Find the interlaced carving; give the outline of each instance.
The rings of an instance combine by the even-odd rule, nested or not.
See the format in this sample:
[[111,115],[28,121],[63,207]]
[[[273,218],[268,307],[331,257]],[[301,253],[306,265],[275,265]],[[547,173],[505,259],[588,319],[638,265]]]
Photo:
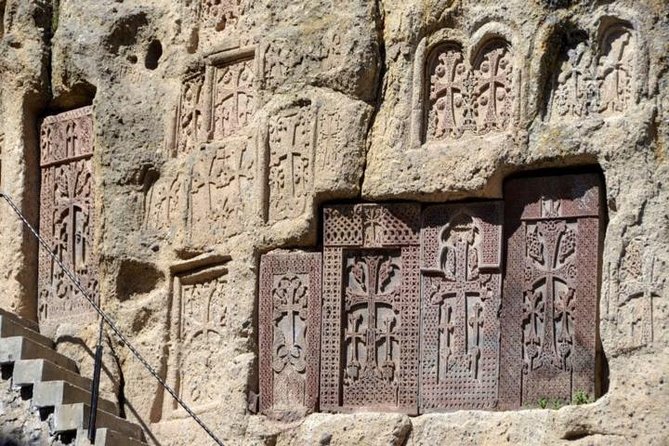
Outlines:
[[499,40],[494,40],[485,45],[471,64],[464,58],[462,48],[453,42],[447,42],[435,48],[430,55],[427,67],[427,77],[429,81],[428,98],[426,112],[426,141],[459,138],[467,133],[481,135],[493,130],[500,131],[506,130],[510,122],[513,102],[515,101],[513,89],[513,70],[512,55],[506,42]]
[[[93,130],[92,107],[88,107],[46,118],[41,127],[40,145],[41,149],[41,166],[40,233],[66,267],[75,273],[90,296],[97,298],[98,293],[97,272],[99,259],[93,251],[94,206],[92,157],[93,153]],[[87,302],[61,269],[42,248],[39,263],[39,305],[38,314],[41,331],[51,334],[59,323],[66,321],[71,322],[73,315],[77,315],[76,321],[85,322],[92,318],[92,310]]]
[[313,189],[314,175],[314,158],[316,131],[316,110],[309,106],[305,106],[280,114],[270,119],[269,130],[269,160],[268,179],[269,186],[268,219],[273,222],[285,219],[299,217],[307,210]]
[[388,205],[363,205],[327,207],[324,211],[324,276],[321,387],[321,407],[327,410],[347,410],[367,408],[387,409],[417,412],[418,332],[419,295],[418,244],[419,206],[404,204]]
[[[495,407],[497,400],[499,343],[500,329],[498,314],[501,302],[501,259],[502,203],[479,203],[473,204],[431,206],[424,211],[421,239],[422,296],[421,301],[421,382],[420,399],[421,411]],[[488,264],[484,262],[483,249],[488,246]]]
[[559,72],[555,77],[552,104],[552,119],[577,118],[600,114],[604,116],[610,116],[623,113],[636,102],[638,75],[635,58],[638,52],[634,36],[627,27],[619,24],[606,29],[598,46],[594,45],[586,38],[576,39],[564,52]]
[[600,185],[597,175],[567,175],[565,176],[510,180],[505,189],[505,198],[508,204],[507,220],[510,236],[508,244],[507,271],[504,287],[505,302],[502,308],[502,354],[500,374],[500,403],[505,407],[517,407],[523,404],[533,404],[541,398],[558,398],[569,402],[574,392],[578,390],[595,395],[598,288],[600,244]]
[[283,419],[293,418],[315,410],[318,393],[318,378],[320,331],[321,263],[321,255],[317,253],[274,253],[262,256],[260,280],[260,379],[261,409],[264,413]]
[[[226,268],[220,264],[198,268],[175,275],[172,296],[174,320],[171,335],[174,340],[170,348],[168,370],[168,378],[174,382],[178,395],[191,406],[201,411],[209,410],[220,403],[223,391],[219,383],[219,364],[225,362],[226,355],[222,343],[227,325],[227,311],[226,297],[228,281]],[[181,413],[172,399],[167,400],[168,415],[177,416]]]

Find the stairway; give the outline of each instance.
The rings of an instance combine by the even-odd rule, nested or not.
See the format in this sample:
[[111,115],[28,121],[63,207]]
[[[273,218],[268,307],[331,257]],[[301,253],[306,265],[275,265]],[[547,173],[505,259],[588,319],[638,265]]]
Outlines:
[[[87,432],[89,417],[91,379],[81,376],[74,361],[55,351],[51,340],[39,334],[37,324],[0,309],[0,364],[3,370],[3,379],[10,379],[13,389],[20,389],[22,394],[30,396],[30,405],[42,414],[47,414],[50,435],[59,439],[62,443],[80,446],[88,445]],[[116,403],[100,398],[96,418],[96,429],[95,446],[138,446],[145,445],[143,432],[140,426],[118,416],[119,411]]]

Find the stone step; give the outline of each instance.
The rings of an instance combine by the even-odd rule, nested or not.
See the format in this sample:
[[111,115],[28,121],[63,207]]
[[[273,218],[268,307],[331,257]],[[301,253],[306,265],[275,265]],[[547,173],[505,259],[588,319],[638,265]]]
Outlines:
[[96,429],[95,446],[147,446],[147,443],[144,442],[137,439],[131,438],[123,434],[107,428],[99,428],[101,429]]
[[0,338],[0,364],[5,364],[12,363],[19,360],[32,359],[45,359],[63,368],[76,372],[78,371],[77,365],[74,361],[50,348],[22,336],[13,336],[15,337]]
[[12,377],[12,382],[14,386],[25,386],[47,381],[65,381],[73,385],[83,389],[90,389],[92,384],[92,380],[70,370],[65,369],[49,361],[42,359],[36,359],[32,360],[21,360],[15,362]]
[[0,338],[6,338],[10,337],[23,336],[42,345],[49,348],[53,348],[53,342],[52,340],[25,326],[6,314],[0,313]]
[[[88,404],[81,403],[56,406],[51,421],[51,430],[53,434],[65,432],[84,430],[88,428],[90,408]],[[108,428],[119,433],[138,440],[143,440],[143,433],[141,428],[136,424],[101,410],[97,410],[96,427],[101,428]]]
[[[73,385],[65,381],[59,380],[57,381],[39,382],[34,384],[32,395],[32,405],[37,408],[50,407],[64,404],[83,403],[90,403],[91,397],[90,389],[83,389]],[[115,415],[119,414],[118,407],[115,403],[99,397],[98,404],[98,409]]]
[[39,332],[39,326],[37,322],[23,318],[15,314],[4,309],[0,308],[0,315],[6,316],[24,327],[36,332]]

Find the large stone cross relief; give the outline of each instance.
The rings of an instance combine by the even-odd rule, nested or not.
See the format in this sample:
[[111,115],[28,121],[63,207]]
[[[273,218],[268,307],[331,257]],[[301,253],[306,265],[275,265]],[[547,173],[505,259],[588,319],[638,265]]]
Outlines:
[[528,228],[527,237],[528,256],[534,268],[528,269],[526,277],[527,288],[524,292],[524,304],[522,308],[525,337],[526,366],[534,370],[543,366],[566,370],[570,369],[572,346],[572,327],[574,323],[574,303],[575,289],[570,274],[573,278],[573,262],[575,255],[575,231],[564,221],[542,221]]
[[424,211],[421,232],[421,265],[422,287],[421,310],[421,383],[420,400],[421,410],[425,412],[466,408],[490,408],[496,405],[499,341],[499,319],[497,313],[501,303],[501,270],[502,206],[500,202],[479,203],[430,206]]
[[[395,331],[397,327],[398,315],[393,307],[399,302],[400,290],[394,276],[399,275],[399,266],[392,257],[383,254],[352,258],[349,275],[349,282],[346,289],[346,309],[348,325],[345,334],[347,344],[348,358],[345,370],[350,383],[364,376],[374,379],[379,378],[393,383],[397,366],[393,346],[397,338]],[[361,363],[361,356],[358,346],[364,347],[364,362]],[[382,354],[377,348],[379,344],[384,345]]]

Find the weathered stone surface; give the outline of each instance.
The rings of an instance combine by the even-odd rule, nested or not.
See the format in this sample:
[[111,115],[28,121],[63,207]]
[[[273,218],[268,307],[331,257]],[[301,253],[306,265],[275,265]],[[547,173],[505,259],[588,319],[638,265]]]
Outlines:
[[[198,406],[198,411],[227,444],[381,443],[436,444],[448,439],[465,444],[545,443],[660,444],[666,442],[669,324],[669,241],[667,210],[669,78],[666,55],[669,24],[664,0],[590,2],[573,0],[397,1],[153,0],[124,2],[9,0],[1,2],[0,57],[0,187],[12,196],[33,224],[39,223],[39,122],[43,117],[93,104],[95,128],[93,166],[96,223],[92,248],[100,257],[98,276],[101,303],[162,375],[174,377],[173,354],[180,341],[171,335],[177,317],[171,298],[175,285],[173,266],[200,256],[226,256],[226,325],[213,352],[200,344],[190,352],[198,358],[219,358],[212,370],[183,369],[186,381],[216,375],[216,404]],[[608,368],[608,391],[594,403],[552,411],[462,412],[406,418],[378,413],[351,423],[357,415],[310,414],[301,424],[279,424],[248,412],[248,393],[258,391],[257,294],[260,254],[279,248],[319,249],[320,207],[331,200],[394,201],[411,199],[434,205],[471,198],[502,199],[503,180],[512,173],[541,168],[575,168],[584,164],[601,168],[608,224],[603,240],[599,330]],[[143,422],[161,444],[207,444],[206,435],[188,418],[168,417],[169,398],[120,343],[105,341],[106,391],[121,395],[126,415]],[[4,204],[0,202],[0,306],[37,320],[37,246]],[[97,328],[61,323],[56,332],[59,351],[74,358],[88,377]],[[489,68],[493,58],[506,61],[502,70]],[[327,425],[313,437],[304,429]],[[294,144],[289,135],[299,129],[300,133]],[[306,123],[296,127],[294,115]]]

